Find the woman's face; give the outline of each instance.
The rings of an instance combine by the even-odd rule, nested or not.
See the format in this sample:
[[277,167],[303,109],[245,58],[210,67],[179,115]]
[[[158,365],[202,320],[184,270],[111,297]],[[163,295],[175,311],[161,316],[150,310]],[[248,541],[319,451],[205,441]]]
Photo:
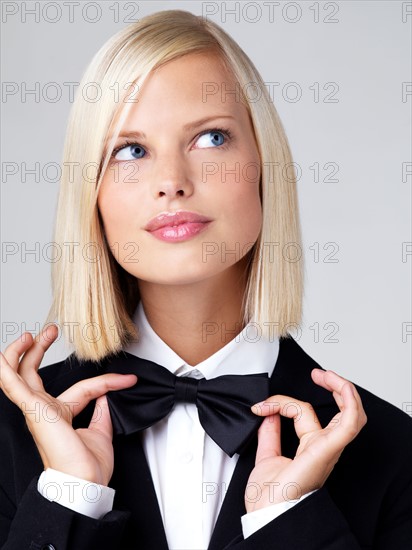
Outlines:
[[[108,243],[117,261],[132,275],[145,281],[162,284],[190,284],[212,277],[234,267],[249,250],[258,238],[262,221],[259,191],[260,173],[260,160],[251,123],[246,108],[240,100],[239,88],[214,55],[195,53],[172,61],[154,71],[146,80],[115,144],[111,162],[106,171],[98,194],[98,204]],[[189,223],[154,233],[144,229],[150,220],[163,212],[175,212],[179,210],[198,214],[212,221],[203,224]]]

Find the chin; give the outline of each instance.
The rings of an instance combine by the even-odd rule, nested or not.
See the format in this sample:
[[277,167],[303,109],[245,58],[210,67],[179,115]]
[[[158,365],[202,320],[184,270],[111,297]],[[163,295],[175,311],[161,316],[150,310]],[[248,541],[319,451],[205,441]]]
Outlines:
[[175,260],[170,264],[167,262],[160,262],[152,269],[141,272],[132,274],[138,279],[152,284],[171,285],[175,286],[196,284],[211,278],[219,274],[228,268],[221,263],[213,269],[211,265],[208,266],[203,262],[179,262]]

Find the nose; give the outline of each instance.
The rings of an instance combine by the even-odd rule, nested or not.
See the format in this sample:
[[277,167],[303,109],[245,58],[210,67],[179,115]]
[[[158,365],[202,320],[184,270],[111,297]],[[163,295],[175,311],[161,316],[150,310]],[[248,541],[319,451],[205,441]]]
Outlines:
[[193,183],[190,178],[189,171],[185,159],[176,153],[173,155],[162,156],[157,158],[156,166],[152,174],[153,178],[152,183],[153,194],[154,198],[166,196],[172,199],[176,197],[189,196],[193,193]]

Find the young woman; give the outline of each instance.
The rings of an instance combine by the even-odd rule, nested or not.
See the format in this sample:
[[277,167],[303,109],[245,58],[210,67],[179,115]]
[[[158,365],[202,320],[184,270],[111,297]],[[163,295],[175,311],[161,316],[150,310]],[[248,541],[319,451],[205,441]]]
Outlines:
[[[44,329],[34,339],[26,332],[1,353],[0,541],[5,549],[233,549],[410,549],[412,526],[412,421],[405,413],[331,370],[323,370],[288,333],[301,319],[303,259],[285,252],[301,246],[296,186],[272,168],[291,161],[287,139],[258,71],[237,44],[216,25],[182,10],[169,10],[149,16],[117,33],[96,55],[84,76],[69,120],[54,241],[73,244],[53,266],[53,303]],[[58,324],[75,350],[66,360],[38,370],[44,354],[58,336]],[[101,100],[91,102],[83,91],[92,83],[99,88]],[[245,91],[252,82],[262,91],[259,101],[251,101]],[[82,168],[73,176],[73,162]]]

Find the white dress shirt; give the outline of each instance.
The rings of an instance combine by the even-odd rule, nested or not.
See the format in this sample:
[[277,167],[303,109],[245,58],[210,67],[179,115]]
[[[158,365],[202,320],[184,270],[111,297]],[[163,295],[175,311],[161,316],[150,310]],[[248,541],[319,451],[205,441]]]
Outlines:
[[[205,432],[199,421],[196,404],[190,403],[176,403],[169,415],[142,432],[143,448],[151,473],[162,517],[168,545],[171,550],[203,550],[207,548],[239,455],[229,457]],[[279,348],[279,338],[263,338],[257,325],[252,321],[226,345],[204,361],[194,366],[188,365],[160,338],[150,325],[140,302],[135,312],[133,320],[139,330],[139,340],[124,348],[126,352],[162,365],[175,375],[209,379],[228,374],[251,374],[265,372],[271,377],[278,356]],[[43,497],[98,520],[112,509],[115,491],[111,488],[88,482],[49,468],[39,477],[38,488]],[[275,504],[242,516],[241,520],[244,539],[312,493],[313,491],[298,499]]]

